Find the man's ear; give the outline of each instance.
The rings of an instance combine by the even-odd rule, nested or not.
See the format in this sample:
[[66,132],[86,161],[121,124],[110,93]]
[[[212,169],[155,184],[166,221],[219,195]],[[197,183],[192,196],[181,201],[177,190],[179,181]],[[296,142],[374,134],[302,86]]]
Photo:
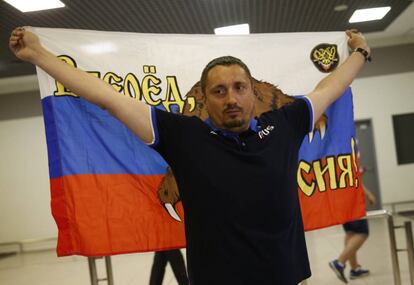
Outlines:
[[258,92],[256,87],[255,80],[253,77],[251,80],[251,89],[252,87],[254,97],[257,97]]
[[258,92],[254,84],[253,87],[253,93],[254,97],[258,98],[256,97],[258,97]]

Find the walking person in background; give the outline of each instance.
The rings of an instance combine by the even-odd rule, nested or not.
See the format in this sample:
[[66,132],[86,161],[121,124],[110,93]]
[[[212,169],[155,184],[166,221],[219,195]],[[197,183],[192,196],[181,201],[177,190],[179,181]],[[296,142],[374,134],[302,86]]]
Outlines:
[[[340,280],[346,283],[348,283],[345,273],[346,262],[348,261],[350,265],[351,271],[350,269],[349,279],[356,279],[367,275],[371,272],[367,269],[364,269],[359,263],[357,259],[357,252],[361,247],[367,239],[369,235],[368,223],[366,219],[362,219],[342,224],[345,231],[345,246],[338,258],[328,263],[331,269],[332,269]],[[376,198],[362,183],[362,186],[369,204],[373,207],[376,203]],[[360,174],[364,173],[363,168]]]

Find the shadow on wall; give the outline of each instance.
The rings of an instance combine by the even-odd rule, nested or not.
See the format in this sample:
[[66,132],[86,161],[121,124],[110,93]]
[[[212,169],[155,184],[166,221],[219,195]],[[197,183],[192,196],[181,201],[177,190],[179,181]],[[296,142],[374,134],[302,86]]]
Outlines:
[[42,116],[42,112],[41,101],[39,91],[29,91],[31,92],[17,93],[5,95],[0,95],[0,121],[14,119],[26,118],[31,117],[38,116]]

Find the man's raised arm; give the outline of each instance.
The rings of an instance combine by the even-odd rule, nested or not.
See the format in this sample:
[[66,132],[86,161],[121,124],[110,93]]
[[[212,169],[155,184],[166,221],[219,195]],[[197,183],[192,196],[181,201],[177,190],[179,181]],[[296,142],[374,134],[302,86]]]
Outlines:
[[150,117],[149,107],[144,103],[124,96],[120,96],[109,84],[79,69],[73,67],[65,63],[42,47],[37,36],[23,28],[16,28],[12,33],[9,42],[9,46],[13,53],[21,60],[27,61],[38,66],[77,95],[92,103],[107,109],[111,114],[127,126],[133,132],[145,142],[150,144],[153,140],[153,135]]
[[[370,49],[364,36],[355,30],[347,30],[346,33],[349,38],[348,41],[348,45],[353,51],[359,48],[361,52],[352,52],[345,62],[329,75],[320,81],[312,92],[308,96],[312,103],[314,111],[314,119],[315,121],[322,115],[326,108],[338,98],[339,98],[354,79],[364,64],[370,53]],[[364,51],[366,51],[367,55],[363,55]]]

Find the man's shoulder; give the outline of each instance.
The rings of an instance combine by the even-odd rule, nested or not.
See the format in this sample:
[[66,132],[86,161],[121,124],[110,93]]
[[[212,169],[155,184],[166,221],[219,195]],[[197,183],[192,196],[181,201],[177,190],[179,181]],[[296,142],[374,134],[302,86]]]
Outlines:
[[280,109],[275,109],[261,113],[258,117],[257,115],[257,119],[261,124],[269,122],[275,122],[276,119],[277,121],[280,116]]

